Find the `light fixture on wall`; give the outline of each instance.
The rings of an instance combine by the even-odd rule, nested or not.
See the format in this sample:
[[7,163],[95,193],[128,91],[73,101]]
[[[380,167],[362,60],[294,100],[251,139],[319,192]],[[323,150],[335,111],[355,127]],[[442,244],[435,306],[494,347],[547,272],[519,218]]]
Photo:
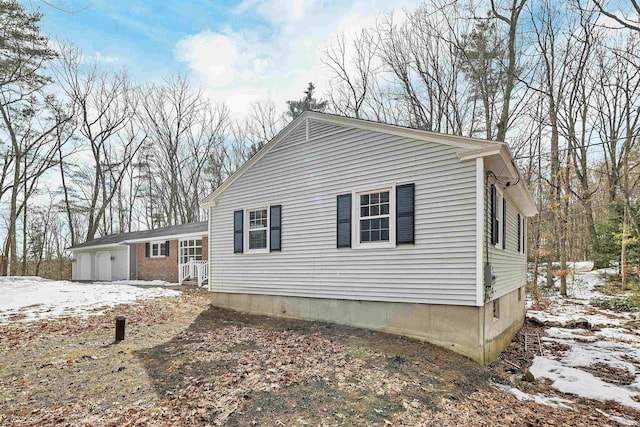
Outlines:
[[110,260],[113,261],[115,260],[115,256],[110,256]]

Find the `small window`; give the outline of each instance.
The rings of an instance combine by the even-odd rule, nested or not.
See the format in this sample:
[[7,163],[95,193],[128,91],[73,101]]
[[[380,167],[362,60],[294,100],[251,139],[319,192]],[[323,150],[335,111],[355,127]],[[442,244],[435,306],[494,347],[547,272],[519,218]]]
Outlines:
[[372,191],[355,193],[356,206],[354,206],[355,216],[355,223],[357,228],[356,237],[356,246],[379,245],[393,245],[395,237],[395,206],[392,188]]
[[389,241],[389,218],[390,214],[389,205],[389,191],[384,191],[360,195],[360,243],[366,242]]
[[518,288],[518,302],[521,302],[522,298],[522,288]]
[[246,215],[248,223],[247,230],[247,235],[248,251],[256,251],[267,250],[268,246],[268,231],[269,221],[267,208],[262,208],[258,209],[248,210]]
[[165,257],[166,257],[166,242],[152,242],[150,245],[150,254],[152,258]]
[[493,317],[497,319],[498,318],[500,317],[500,299],[498,298],[493,301]]

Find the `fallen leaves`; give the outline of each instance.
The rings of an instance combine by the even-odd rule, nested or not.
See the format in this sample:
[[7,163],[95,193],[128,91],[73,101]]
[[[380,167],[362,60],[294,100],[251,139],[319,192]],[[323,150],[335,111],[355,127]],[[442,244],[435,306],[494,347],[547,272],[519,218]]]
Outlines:
[[[411,339],[347,327],[254,316],[208,307],[206,292],[192,291],[177,297],[146,301],[139,305],[120,306],[97,316],[28,323],[17,322],[0,326],[0,425],[54,425],[103,426],[260,425],[293,426],[320,425],[385,425],[408,426],[435,425],[582,425],[613,424],[621,409],[609,403],[596,403],[606,416],[592,408],[593,402],[575,401],[576,411],[545,407],[530,401],[517,401],[513,396],[490,386],[490,378],[499,377],[507,382],[518,366],[528,366],[531,356],[525,353],[519,336],[505,354],[511,363],[499,363],[491,368],[483,368],[457,354]],[[114,321],[119,314],[127,317],[127,340],[116,345],[112,344]],[[544,394],[549,388],[541,383],[526,383],[525,389],[532,394]]]

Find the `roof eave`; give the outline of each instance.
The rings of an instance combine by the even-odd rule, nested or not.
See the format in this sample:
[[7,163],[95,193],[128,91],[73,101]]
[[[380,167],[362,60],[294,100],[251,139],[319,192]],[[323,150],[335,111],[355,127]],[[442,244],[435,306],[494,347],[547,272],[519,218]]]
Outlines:
[[211,194],[201,200],[201,206],[207,209],[216,206],[216,200],[229,186],[272,149],[304,120],[311,119],[343,126],[367,130],[377,130],[384,133],[424,141],[439,143],[460,148],[467,148],[471,151],[495,150],[505,144],[468,137],[444,134],[409,128],[393,125],[310,111],[305,111],[282,130],[257,153],[228,178]]

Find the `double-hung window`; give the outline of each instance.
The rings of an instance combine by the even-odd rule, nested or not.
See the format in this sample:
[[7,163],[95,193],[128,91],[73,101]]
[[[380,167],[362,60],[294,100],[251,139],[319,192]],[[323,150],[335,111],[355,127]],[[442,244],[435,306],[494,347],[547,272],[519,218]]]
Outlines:
[[395,246],[395,204],[393,188],[385,188],[387,189],[372,190],[355,193],[356,206],[354,207],[357,233],[355,233],[356,247],[379,246]]
[[248,223],[246,228],[247,232],[247,247],[249,252],[254,251],[267,251],[268,249],[269,209],[265,207],[264,208],[252,209],[247,210],[246,215]]
[[165,257],[166,255],[166,242],[162,241],[164,242],[152,242],[150,245],[150,255],[152,258]]

